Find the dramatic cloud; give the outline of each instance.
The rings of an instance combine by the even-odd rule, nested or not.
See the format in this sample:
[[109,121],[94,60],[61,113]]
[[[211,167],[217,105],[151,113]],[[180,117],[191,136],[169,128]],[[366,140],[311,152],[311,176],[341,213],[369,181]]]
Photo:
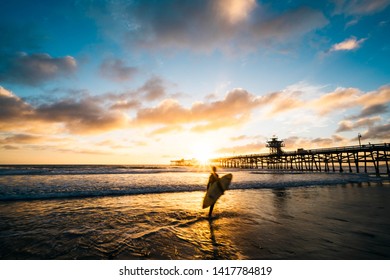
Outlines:
[[111,38],[122,38],[121,42],[128,46],[135,46],[145,49],[187,49],[208,52],[218,49],[226,51],[237,50],[249,50],[263,46],[268,46],[275,42],[284,42],[293,40],[326,25],[328,21],[321,12],[305,7],[299,7],[294,10],[279,12],[275,10],[269,5],[262,5],[253,0],[217,0],[213,1],[201,0],[196,1],[188,0],[176,0],[172,1],[139,1],[127,2],[117,1],[111,2],[102,7],[90,7],[91,13],[107,36]]
[[18,53],[13,55],[4,55],[0,57],[0,81],[6,82],[26,84],[27,85],[37,85],[56,78],[67,76],[75,71],[77,67],[76,60],[70,56],[59,58],[54,58],[47,54],[42,53],[36,54]]
[[194,124],[193,130],[198,132],[208,130],[237,125],[247,121],[251,110],[259,106],[264,103],[262,99],[255,96],[242,89],[235,89],[228,93],[224,99],[220,101],[216,101],[208,103],[198,102],[194,103],[190,108],[183,107],[178,101],[170,99],[165,100],[155,107],[149,108],[144,108],[138,111],[134,123],[138,125],[152,125],[161,124],[165,125]]
[[[253,95],[242,89],[234,89],[227,94],[224,99],[210,102],[195,102],[188,108],[181,105],[178,100],[168,99],[163,101],[155,107],[146,107],[139,110],[133,122],[136,125],[162,125],[168,127],[182,125],[191,125],[191,131],[200,132],[231,126],[238,126],[249,121],[254,110],[256,110],[256,114],[273,118],[278,115],[292,110],[303,109],[309,113],[313,110],[320,118],[333,112],[343,112],[353,108],[361,108],[362,112],[348,119],[364,119],[370,116],[386,113],[390,99],[390,87],[386,86],[374,91],[365,93],[355,88],[339,88],[334,91],[327,93],[322,93],[318,96],[313,96],[302,91],[296,90],[287,90],[271,93],[261,96]],[[349,122],[342,123],[338,131],[347,131],[346,128],[350,127]],[[359,120],[355,125],[364,125]]]
[[124,62],[122,60],[118,59],[105,59],[102,63],[100,67],[100,74],[104,77],[111,80],[119,82],[123,82],[126,81],[131,80],[138,71],[137,67],[126,66]]
[[330,51],[348,51],[358,49],[361,45],[366,39],[367,38],[365,38],[358,40],[354,37],[350,37],[352,38],[347,39],[342,42],[335,44],[331,47]]

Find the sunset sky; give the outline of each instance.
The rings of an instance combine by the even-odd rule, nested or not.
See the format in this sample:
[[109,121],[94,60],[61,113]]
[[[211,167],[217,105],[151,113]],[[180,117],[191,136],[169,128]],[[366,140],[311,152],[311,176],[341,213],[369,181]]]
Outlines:
[[285,150],[351,145],[358,145],[357,133],[362,134],[361,143],[381,143],[390,141],[390,0],[277,1],[229,0],[124,1],[84,0],[67,1],[1,0],[0,6],[0,163],[127,164],[169,164],[170,160],[184,158],[201,158],[267,152],[265,141],[275,135],[286,142]]

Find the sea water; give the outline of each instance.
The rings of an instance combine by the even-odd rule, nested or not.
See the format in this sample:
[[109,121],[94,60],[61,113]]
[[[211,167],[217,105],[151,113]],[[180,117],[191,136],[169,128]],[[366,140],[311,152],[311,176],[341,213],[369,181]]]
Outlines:
[[[46,165],[28,166],[20,165],[16,166],[0,166],[0,201],[46,199],[60,199],[126,195],[175,192],[204,191],[209,175],[209,170],[205,168],[181,168],[166,166],[134,166],[100,165],[82,165],[78,166],[56,165],[50,166]],[[273,188],[298,187],[314,185],[327,185],[347,183],[355,183],[379,180],[375,177],[371,177],[366,174],[334,173],[311,173],[287,172],[233,169],[221,170],[221,174],[234,172],[234,179],[230,189],[246,189]]]
[[260,258],[275,259],[390,259],[390,189],[387,181],[367,174],[278,172],[269,170],[220,169],[219,174],[233,173],[232,187],[217,203],[212,220],[207,217],[207,209],[202,209],[201,204],[206,188],[209,172],[207,168],[159,166],[135,166],[82,165],[78,166],[0,166],[0,259],[256,259]]

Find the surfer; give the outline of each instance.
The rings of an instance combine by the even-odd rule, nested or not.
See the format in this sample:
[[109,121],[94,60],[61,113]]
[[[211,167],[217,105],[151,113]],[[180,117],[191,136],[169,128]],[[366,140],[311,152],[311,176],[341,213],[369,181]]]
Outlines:
[[[207,186],[207,190],[209,189],[211,185],[215,182],[218,182],[218,185],[222,191],[222,194],[224,191],[222,187],[219,182],[219,176],[216,172],[216,170],[217,170],[215,166],[212,166],[212,171],[209,177],[209,180]],[[215,204],[215,201],[210,207],[209,214],[209,218],[211,218],[213,209]]]

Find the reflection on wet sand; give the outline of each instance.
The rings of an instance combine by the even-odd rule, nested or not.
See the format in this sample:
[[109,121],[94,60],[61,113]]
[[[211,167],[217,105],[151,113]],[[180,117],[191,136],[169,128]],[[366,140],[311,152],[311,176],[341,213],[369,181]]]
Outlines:
[[0,226],[2,230],[0,240],[0,259],[7,259],[390,259],[390,188],[385,185],[343,185],[343,186],[248,190],[230,190],[219,200],[212,221],[207,218],[207,209],[201,210],[201,203],[204,192],[173,193],[84,199],[32,201],[0,203]]

